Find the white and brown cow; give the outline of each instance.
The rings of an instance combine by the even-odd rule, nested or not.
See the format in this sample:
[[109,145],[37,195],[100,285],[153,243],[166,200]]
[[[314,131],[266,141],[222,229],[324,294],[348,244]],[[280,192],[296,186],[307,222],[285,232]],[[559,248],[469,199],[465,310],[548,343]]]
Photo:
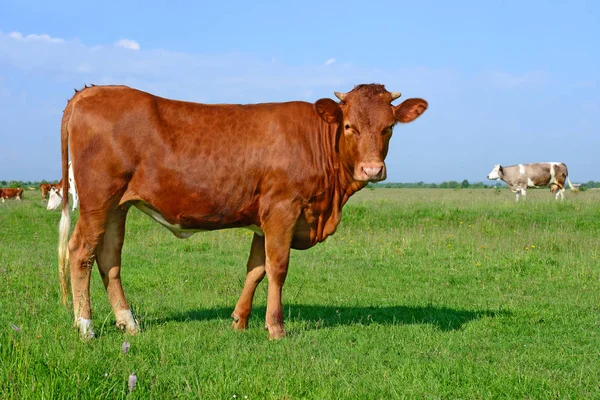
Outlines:
[[556,162],[539,162],[541,163],[522,164],[507,166],[495,165],[492,171],[488,174],[487,178],[491,180],[503,180],[516,195],[516,201],[518,201],[521,195],[526,196],[526,189],[529,187],[537,188],[550,186],[552,193],[555,193],[555,199],[559,198],[564,199],[565,181],[568,183],[571,190],[576,190],[569,180],[567,167],[564,163]]
[[[48,190],[49,198],[47,206],[47,210],[55,210],[61,205],[62,201],[63,192],[62,185],[62,178],[59,183],[54,185],[50,185],[50,189]],[[68,192],[73,196],[73,200],[72,211],[76,210],[78,206],[78,196],[75,183],[71,161],[68,166]]]

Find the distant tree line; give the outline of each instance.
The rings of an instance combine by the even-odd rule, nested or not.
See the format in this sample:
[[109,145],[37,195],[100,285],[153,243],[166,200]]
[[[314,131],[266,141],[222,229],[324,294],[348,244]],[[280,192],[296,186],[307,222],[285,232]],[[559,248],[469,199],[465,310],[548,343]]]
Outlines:
[[[461,188],[476,189],[491,189],[501,187],[506,187],[505,183],[501,181],[497,181],[489,184],[482,182],[471,183],[466,179],[461,182],[455,181],[445,181],[441,183],[425,183],[421,181],[414,183],[397,183],[393,182],[375,183],[369,183],[368,187],[371,188],[446,188],[457,189]],[[579,188],[583,190],[593,188],[600,188],[600,182],[594,181],[588,181],[588,182],[580,184]]]
[[50,181],[43,180],[41,181],[17,181],[13,180],[9,181],[5,180],[1,180],[0,183],[0,187],[16,188],[19,187],[23,188],[26,187],[34,187],[38,188],[41,183],[58,183],[58,180]]

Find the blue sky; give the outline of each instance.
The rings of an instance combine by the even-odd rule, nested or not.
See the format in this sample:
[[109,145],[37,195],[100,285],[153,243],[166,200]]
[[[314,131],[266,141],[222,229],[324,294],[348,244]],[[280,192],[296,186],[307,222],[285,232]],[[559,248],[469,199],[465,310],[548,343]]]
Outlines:
[[356,84],[377,82],[403,94],[402,98],[421,97],[429,101],[429,110],[413,123],[396,127],[387,159],[388,181],[400,182],[483,181],[495,163],[506,165],[539,161],[564,161],[574,183],[600,179],[600,1],[383,1],[219,2],[145,1],[94,2],[2,0],[0,16],[0,180],[52,180],[60,178],[60,121],[67,99],[84,84],[124,84],[167,97],[199,102],[232,103],[301,100],[313,102],[322,97],[334,98],[333,91],[350,91]]

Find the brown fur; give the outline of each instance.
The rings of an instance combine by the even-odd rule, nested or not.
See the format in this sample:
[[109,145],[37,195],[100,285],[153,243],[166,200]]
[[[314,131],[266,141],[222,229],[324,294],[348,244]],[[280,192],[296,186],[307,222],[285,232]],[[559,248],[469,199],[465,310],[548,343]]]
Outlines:
[[3,201],[6,199],[16,198],[18,200],[22,200],[23,196],[23,189],[21,188],[0,188],[0,197]]
[[[391,96],[382,85],[359,85],[339,104],[329,99],[322,99],[313,104],[299,101],[248,105],[211,105],[169,100],[122,86],[93,86],[76,93],[65,108],[62,127],[62,153],[63,183],[66,187],[69,147],[80,198],[80,216],[69,244],[75,316],[90,319],[89,284],[90,268],[95,258],[108,293],[109,300],[115,311],[129,309],[120,282],[120,268],[126,213],[130,206],[146,207],[159,212],[168,223],[186,229],[211,230],[255,225],[264,232],[264,236],[255,234],[248,263],[246,284],[233,314],[235,330],[246,328],[256,286],[266,274],[269,282],[266,321],[270,338],[284,336],[281,291],[287,274],[290,248],[308,249],[334,233],[341,217],[341,209],[351,195],[368,183],[385,179],[385,159],[392,127],[397,121],[410,122],[428,107],[423,99],[410,99],[397,106],[390,105]],[[63,200],[63,216],[67,208],[67,200]],[[61,271],[65,271],[63,254]]]

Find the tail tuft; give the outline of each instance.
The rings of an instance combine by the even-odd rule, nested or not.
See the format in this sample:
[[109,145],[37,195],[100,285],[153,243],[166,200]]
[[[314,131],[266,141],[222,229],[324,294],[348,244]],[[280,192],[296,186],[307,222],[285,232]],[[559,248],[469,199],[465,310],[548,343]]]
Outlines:
[[69,256],[68,245],[70,226],[70,212],[68,207],[62,209],[61,219],[59,225],[59,234],[58,257],[58,268],[61,291],[61,300],[63,305],[67,306],[67,302],[69,290],[69,275],[68,270]]

